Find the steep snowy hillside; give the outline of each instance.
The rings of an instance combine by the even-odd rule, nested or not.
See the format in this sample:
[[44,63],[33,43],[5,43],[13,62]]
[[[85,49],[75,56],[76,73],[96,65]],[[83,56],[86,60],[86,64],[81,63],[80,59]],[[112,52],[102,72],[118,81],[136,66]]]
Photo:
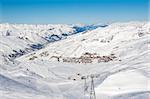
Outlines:
[[[144,46],[144,48],[146,48],[149,42],[149,37],[148,39],[150,29],[149,31],[148,26],[150,25],[147,23],[142,23],[138,22],[134,23],[130,22],[131,23],[117,23],[111,24],[111,25],[104,28],[100,27],[96,29],[85,33],[81,33],[68,38],[68,39],[48,45],[49,46],[35,53],[30,54],[22,57],[19,59],[27,61],[34,56],[38,58],[34,58],[36,59],[45,59],[49,60],[53,59],[53,56],[55,59],[55,56],[60,57],[60,59],[67,57],[79,57],[86,53],[94,54],[93,53],[100,55],[99,56],[114,54],[119,57],[121,55],[123,59],[124,53],[125,52],[132,53],[132,51],[140,51],[139,47]],[[132,55],[132,54],[128,54],[129,55],[125,55],[125,57],[128,57]],[[138,54],[141,52],[135,52],[134,54]]]
[[1,60],[0,65],[0,98],[5,99],[23,99],[34,99],[32,98],[41,99],[150,99],[150,61],[149,63],[150,56],[150,22],[127,22],[125,23],[115,23],[108,25],[91,25],[87,26],[79,25],[23,25],[1,24],[0,27],[1,38],[0,43],[1,50],[0,51],[0,56]]
[[36,25],[18,24],[0,24],[0,49],[1,53],[0,54],[0,59],[4,61],[1,61],[1,64],[12,63],[10,64],[15,64],[14,59],[17,57],[19,57],[34,51],[37,50],[44,48],[48,44],[57,41],[62,40],[67,38],[67,36],[68,36],[82,32],[84,32],[92,30],[102,26],[103,25],[65,25],[61,24],[55,25],[47,24],[49,25]]

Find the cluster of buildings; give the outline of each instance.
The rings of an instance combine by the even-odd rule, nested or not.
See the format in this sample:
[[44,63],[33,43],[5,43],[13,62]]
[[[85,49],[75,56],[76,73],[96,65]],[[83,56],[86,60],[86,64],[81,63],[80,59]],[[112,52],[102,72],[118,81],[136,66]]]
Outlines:
[[58,62],[62,62],[73,63],[94,63],[107,62],[112,61],[116,58],[118,58],[113,54],[112,54],[108,56],[99,56],[98,54],[94,53],[89,53],[87,52],[83,54],[79,57],[63,57],[53,56],[51,57],[57,59]]

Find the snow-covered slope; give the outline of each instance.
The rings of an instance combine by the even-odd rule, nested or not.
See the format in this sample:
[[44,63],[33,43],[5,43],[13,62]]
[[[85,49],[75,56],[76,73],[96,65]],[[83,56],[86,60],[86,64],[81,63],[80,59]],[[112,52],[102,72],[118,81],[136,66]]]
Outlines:
[[62,40],[67,38],[67,36],[68,36],[82,32],[84,32],[92,30],[98,27],[100,27],[103,25],[65,25],[61,24],[55,25],[47,24],[49,25],[36,25],[18,24],[0,24],[0,51],[1,51],[0,55],[0,59],[4,61],[1,61],[1,64],[6,63],[8,64],[8,61],[12,63],[14,63],[14,59],[16,58],[34,51],[37,50],[44,48],[47,44],[57,41]]
[[0,63],[0,97],[3,99],[16,99],[20,98],[31,99],[35,98],[40,99],[90,99],[91,83],[91,77],[93,77],[96,97],[96,99],[149,99],[150,93],[150,61],[149,63],[150,55],[150,22],[127,22],[125,23],[115,23],[107,25],[102,26],[98,26],[93,25],[89,26],[77,25],[25,25],[1,24],[0,27],[1,38],[0,45],[1,48],[0,53],[1,62]]

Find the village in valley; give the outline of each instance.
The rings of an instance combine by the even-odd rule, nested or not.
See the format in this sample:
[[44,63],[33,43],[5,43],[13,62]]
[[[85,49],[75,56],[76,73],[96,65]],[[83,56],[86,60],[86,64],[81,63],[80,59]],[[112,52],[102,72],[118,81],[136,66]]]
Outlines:
[[[52,56],[48,59],[51,61],[63,62],[68,63],[77,63],[81,64],[94,63],[108,62],[111,61],[118,60],[116,56],[114,55],[116,54],[111,54],[107,56],[100,56],[100,55],[96,53],[92,53],[87,52],[83,53],[80,57],[70,57],[56,56]],[[50,56],[49,55],[49,54],[46,50],[44,53],[43,51],[40,55],[39,53],[39,56],[44,57]],[[33,56],[29,58],[29,60],[33,60],[39,57],[35,56]],[[119,61],[121,61],[120,59]]]

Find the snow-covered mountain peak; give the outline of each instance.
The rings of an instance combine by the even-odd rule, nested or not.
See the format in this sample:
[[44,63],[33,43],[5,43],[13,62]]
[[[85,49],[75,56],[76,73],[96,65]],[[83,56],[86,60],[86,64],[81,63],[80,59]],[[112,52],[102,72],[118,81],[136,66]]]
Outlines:
[[31,99],[35,98],[40,99],[45,99],[49,98],[54,99],[89,99],[91,90],[92,77],[93,77],[95,89],[95,92],[97,99],[117,99],[141,99],[141,97],[144,99],[148,99],[150,91],[149,87],[150,73],[150,61],[149,63],[150,55],[150,51],[149,47],[150,43],[150,22],[120,22],[106,25],[66,25],[62,24],[54,25],[50,24],[44,25],[13,24],[0,24],[0,92],[0,98],[5,99],[9,98],[14,99],[22,98],[27,99]]

